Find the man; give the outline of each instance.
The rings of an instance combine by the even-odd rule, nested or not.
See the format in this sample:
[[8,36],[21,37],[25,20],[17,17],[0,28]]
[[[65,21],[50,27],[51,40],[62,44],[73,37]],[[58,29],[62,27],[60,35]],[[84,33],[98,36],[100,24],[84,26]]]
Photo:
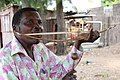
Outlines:
[[[79,46],[84,42],[89,41],[93,42],[95,40],[99,37],[99,33],[97,32],[90,31],[90,34],[86,33],[85,34],[81,34],[79,40],[76,41],[75,45],[70,52],[65,60],[61,60],[51,51],[42,43],[39,43],[39,40],[21,34],[36,33],[38,33],[43,31],[43,28],[41,18],[38,12],[33,8],[24,8],[19,10],[14,14],[12,23],[14,34],[13,40],[11,42],[1,49],[0,54],[1,68],[0,80],[61,80],[63,77],[63,80],[70,80],[69,77],[71,77],[67,74],[74,72],[70,72],[73,70],[80,60],[82,56],[82,52],[80,51],[79,50]],[[72,57],[72,53],[76,53],[78,58],[78,59],[74,61]],[[33,36],[36,37],[40,37],[38,36]]]

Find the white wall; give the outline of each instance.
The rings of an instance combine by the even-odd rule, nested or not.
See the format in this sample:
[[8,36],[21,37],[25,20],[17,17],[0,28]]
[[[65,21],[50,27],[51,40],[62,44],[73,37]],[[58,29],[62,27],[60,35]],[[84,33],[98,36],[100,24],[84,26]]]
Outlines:
[[78,11],[81,11],[82,9],[82,11],[90,8],[99,7],[101,6],[101,0],[71,0],[74,6],[75,5],[76,6]]

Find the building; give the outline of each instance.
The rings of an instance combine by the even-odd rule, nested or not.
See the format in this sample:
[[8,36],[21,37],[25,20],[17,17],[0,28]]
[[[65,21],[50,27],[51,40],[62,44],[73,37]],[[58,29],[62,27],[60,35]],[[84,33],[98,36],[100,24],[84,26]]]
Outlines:
[[13,14],[17,11],[18,7],[17,5],[13,5],[11,4],[9,5],[3,9],[2,10],[0,13],[0,22],[1,20],[0,27],[0,47],[3,47],[4,46],[11,41],[13,36],[12,23],[12,18]]

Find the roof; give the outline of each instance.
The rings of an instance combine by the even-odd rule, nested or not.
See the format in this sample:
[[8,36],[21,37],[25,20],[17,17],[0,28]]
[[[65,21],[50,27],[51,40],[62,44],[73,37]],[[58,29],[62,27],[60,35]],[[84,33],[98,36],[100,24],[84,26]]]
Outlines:
[[[74,14],[76,15],[65,16],[64,19],[70,19],[79,18],[92,17],[97,16],[93,14],[89,15],[81,14]],[[55,20],[57,18],[55,17],[48,17],[50,18],[46,18],[46,20]]]

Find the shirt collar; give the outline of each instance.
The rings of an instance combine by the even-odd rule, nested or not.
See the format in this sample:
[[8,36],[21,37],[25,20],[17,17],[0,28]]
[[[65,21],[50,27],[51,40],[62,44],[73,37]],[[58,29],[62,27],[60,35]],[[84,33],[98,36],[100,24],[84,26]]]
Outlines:
[[12,56],[18,53],[22,53],[27,56],[28,56],[27,52],[25,50],[18,40],[15,38],[15,37],[14,35],[11,45],[12,52],[11,50],[11,56]]
[[[25,49],[24,48],[16,38],[14,35],[12,42],[11,43],[11,48],[12,52],[11,50],[11,56],[12,56],[18,53],[22,53],[26,56],[28,56],[28,55]],[[46,46],[42,43],[40,43],[36,45],[33,45],[34,49],[34,52],[37,53],[41,51],[43,49],[45,49],[46,52],[47,50]]]

